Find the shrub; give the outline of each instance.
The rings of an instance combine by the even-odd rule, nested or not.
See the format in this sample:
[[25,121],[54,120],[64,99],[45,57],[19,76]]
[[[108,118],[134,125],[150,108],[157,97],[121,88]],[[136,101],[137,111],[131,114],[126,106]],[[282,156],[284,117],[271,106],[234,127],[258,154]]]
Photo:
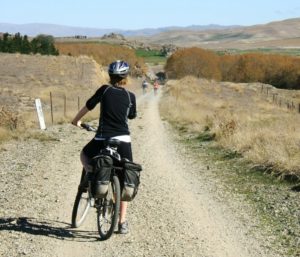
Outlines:
[[130,65],[131,69],[131,75],[136,76],[142,76],[146,71],[146,67],[142,58],[138,58],[135,53],[135,51],[126,47],[105,44],[91,43],[56,43],[56,46],[61,54],[76,56],[85,55],[92,57],[98,63],[103,66],[107,66],[113,61],[118,60],[123,60],[127,61]]
[[198,48],[189,48],[176,51],[172,56],[168,58],[165,68],[168,78],[179,79],[189,75],[194,76],[198,78],[202,78],[235,82],[251,83],[252,82],[260,82],[272,85],[279,88],[288,89],[300,89],[300,59],[295,57],[272,54],[252,53],[237,55],[225,55],[219,56],[211,51]]
[[9,130],[14,130],[16,129],[24,123],[20,117],[19,118],[18,113],[12,111],[4,107],[0,107],[0,127],[5,128]]
[[189,75],[192,75],[198,78],[205,78],[219,80],[221,79],[221,72],[219,66],[219,58],[214,52],[195,47],[193,48],[183,49],[176,51],[170,58],[169,57],[165,66],[166,73],[168,78],[182,78]]

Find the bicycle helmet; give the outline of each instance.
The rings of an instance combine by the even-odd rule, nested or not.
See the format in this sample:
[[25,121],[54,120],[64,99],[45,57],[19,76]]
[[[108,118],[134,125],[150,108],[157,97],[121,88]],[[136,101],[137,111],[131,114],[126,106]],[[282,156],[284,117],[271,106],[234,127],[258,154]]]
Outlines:
[[115,75],[120,77],[123,78],[127,77],[127,76],[129,72],[129,64],[127,62],[119,60],[117,60],[109,65],[108,71],[109,75]]

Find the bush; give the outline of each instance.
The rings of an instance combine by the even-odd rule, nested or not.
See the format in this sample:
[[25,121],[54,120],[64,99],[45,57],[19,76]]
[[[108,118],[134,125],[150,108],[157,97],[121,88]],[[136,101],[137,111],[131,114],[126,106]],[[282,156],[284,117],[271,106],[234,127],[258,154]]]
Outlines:
[[272,85],[279,88],[288,89],[300,89],[300,59],[295,57],[271,54],[253,53],[238,55],[225,55],[219,56],[211,51],[198,48],[190,48],[179,50],[172,55],[167,61],[165,68],[168,78],[179,79],[189,75],[194,76],[198,78],[202,78],[235,82],[251,83],[252,82],[260,82]]
[[103,66],[108,66],[112,61],[119,60],[123,60],[127,61],[130,65],[131,69],[131,75],[136,76],[142,76],[146,71],[146,67],[142,58],[138,58],[135,53],[135,51],[126,47],[117,46],[113,45],[92,43],[56,43],[56,46],[61,54],[76,56],[85,55],[92,57],[98,63]]
[[182,49],[177,51],[168,58],[165,68],[167,77],[170,78],[182,78],[189,75],[192,75],[198,78],[205,78],[219,80],[221,79],[221,74],[219,62],[219,58],[214,52],[194,47],[195,48]]
[[18,113],[12,111],[4,107],[0,107],[0,125],[1,127],[6,129],[13,130],[17,129],[18,127],[23,125],[24,123],[20,117],[19,118]]

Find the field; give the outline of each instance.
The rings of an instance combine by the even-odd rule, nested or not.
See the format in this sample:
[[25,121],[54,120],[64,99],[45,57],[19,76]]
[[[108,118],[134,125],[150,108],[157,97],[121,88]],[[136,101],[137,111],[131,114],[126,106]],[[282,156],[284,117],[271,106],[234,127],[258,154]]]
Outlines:
[[[52,124],[52,118],[54,123],[59,123],[69,121],[82,106],[87,99],[87,97],[95,91],[101,83],[107,82],[107,77],[102,67],[89,57],[82,56],[77,58],[66,56],[60,56],[56,57],[50,56],[37,56],[14,54],[0,54],[0,128],[0,141],[20,134],[19,131],[25,131],[29,128],[39,128],[34,104],[35,98],[40,98],[42,102],[47,127]],[[51,118],[50,91],[52,95],[52,116]],[[94,112],[92,116],[97,115]]]
[[155,50],[147,50],[149,51],[142,49],[137,49],[136,51],[136,55],[144,59],[145,62],[151,64],[156,65],[161,64],[165,64],[166,60],[166,57],[162,55],[159,51]]
[[[0,142],[15,137],[21,137],[26,135],[30,128],[36,129],[39,128],[35,106],[35,99],[40,97],[43,107],[43,111],[47,127],[59,123],[70,122],[80,108],[84,105],[86,101],[98,88],[101,85],[108,82],[107,70],[91,58],[86,56],[75,57],[67,56],[50,56],[10,54],[0,54]],[[95,119],[99,114],[99,108],[95,108],[92,112],[85,116],[86,120]],[[136,84],[133,78],[129,78],[129,90],[135,90]],[[52,109],[51,106],[51,98],[52,100]]]
[[283,55],[296,56],[300,56],[300,48],[278,48],[274,47],[276,48],[258,48],[242,50],[238,49],[228,49],[220,51],[217,50],[216,52],[220,55],[231,53],[229,54],[238,54],[253,53],[257,53],[276,54]]
[[178,81],[169,81],[166,86],[166,91],[161,104],[161,110],[164,117],[172,122],[180,129],[195,136],[200,140],[213,140],[220,146],[231,151],[242,155],[253,163],[269,169],[283,177],[293,175],[300,177],[300,130],[299,126],[300,118],[298,111],[298,104],[300,104],[300,92],[277,89],[271,86],[258,83],[243,83],[215,82],[187,77]]

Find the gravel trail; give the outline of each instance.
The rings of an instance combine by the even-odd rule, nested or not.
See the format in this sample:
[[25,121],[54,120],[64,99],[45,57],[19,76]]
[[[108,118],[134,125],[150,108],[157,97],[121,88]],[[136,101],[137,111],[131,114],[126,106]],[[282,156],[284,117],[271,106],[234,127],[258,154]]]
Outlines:
[[128,215],[130,230],[128,235],[113,235],[108,241],[98,241],[95,210],[91,209],[86,222],[78,229],[70,229],[71,213],[81,171],[79,156],[80,150],[93,135],[70,125],[55,126],[45,132],[57,140],[43,142],[32,140],[17,142],[12,141],[3,146],[0,152],[0,188],[1,192],[0,203],[0,256],[40,256],[123,256],[192,256],[215,257],[243,257],[276,256],[262,247],[259,242],[248,234],[247,223],[239,213],[244,204],[236,202],[234,209],[226,204],[220,196],[206,166],[188,157],[184,148],[174,141],[171,129],[160,118],[158,108],[159,97],[155,97],[150,93],[138,99],[139,117],[130,123],[132,134],[134,160],[143,165],[142,180],[138,196],[129,206]]

